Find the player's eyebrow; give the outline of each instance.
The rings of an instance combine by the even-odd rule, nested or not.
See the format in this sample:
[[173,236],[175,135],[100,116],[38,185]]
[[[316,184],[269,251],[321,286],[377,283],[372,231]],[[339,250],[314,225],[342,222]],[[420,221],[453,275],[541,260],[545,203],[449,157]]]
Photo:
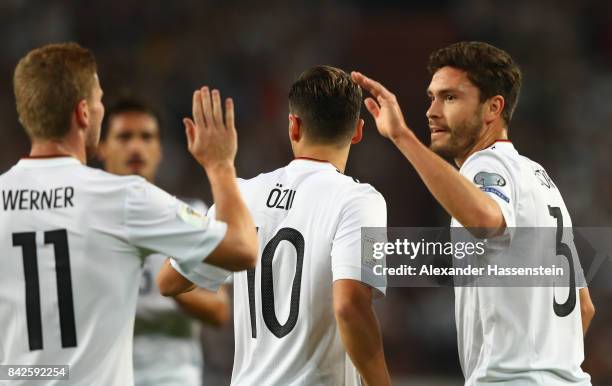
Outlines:
[[446,88],[433,91],[429,88],[427,88],[426,93],[429,97],[435,94],[439,95],[452,94],[461,94],[462,92],[457,88]]

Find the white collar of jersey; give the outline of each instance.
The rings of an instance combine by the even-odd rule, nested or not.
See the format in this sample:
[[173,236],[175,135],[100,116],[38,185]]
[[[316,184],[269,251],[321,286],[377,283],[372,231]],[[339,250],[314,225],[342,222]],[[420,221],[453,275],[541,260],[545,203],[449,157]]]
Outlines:
[[490,149],[494,147],[510,148],[514,148],[512,141],[505,139],[499,139],[501,140],[497,140],[486,149]]
[[318,160],[307,158],[297,158],[292,160],[289,165],[296,166],[298,165],[302,167],[306,167],[312,169],[323,169],[338,170],[333,164],[328,161]]
[[19,160],[16,166],[29,168],[34,167],[51,167],[67,165],[81,165],[80,161],[74,157],[68,156],[60,156],[58,157],[36,158],[23,158]]
[[469,160],[477,154],[478,154],[482,151],[496,148],[513,149],[514,149],[514,145],[513,144],[510,140],[503,139],[501,140],[497,140],[494,142],[489,146],[481,150],[475,152],[470,155],[463,163],[460,168],[461,171],[463,167],[465,165],[466,165]]

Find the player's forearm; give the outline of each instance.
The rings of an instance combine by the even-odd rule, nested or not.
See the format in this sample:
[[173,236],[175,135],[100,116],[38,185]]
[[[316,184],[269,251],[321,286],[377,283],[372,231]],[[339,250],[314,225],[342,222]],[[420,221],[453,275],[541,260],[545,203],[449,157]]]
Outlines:
[[214,202],[216,206],[216,218],[229,224],[236,224],[240,225],[245,222],[251,221],[250,216],[245,216],[248,212],[240,194],[237,183],[235,167],[232,163],[227,162],[205,169],[210,183]]
[[336,313],[337,322],[342,340],[347,352],[367,386],[383,386],[390,385],[390,379],[384,355],[382,340],[377,319],[371,305],[359,307],[358,306],[348,307],[344,310]]
[[[237,184],[235,168],[232,164],[225,164],[206,170],[210,182],[216,209],[216,219],[225,222],[228,227],[222,248],[223,252],[212,253],[206,261],[230,270],[240,270],[250,268],[255,264],[258,250],[256,228],[241,195]],[[232,261],[228,261],[226,257],[231,257]],[[221,259],[224,264],[218,264]]]
[[197,288],[193,291],[181,294],[175,297],[175,301],[184,311],[197,318],[201,321],[212,326],[220,327],[229,321],[229,306],[227,293],[222,288],[216,293],[211,292],[201,288]]
[[161,296],[175,296],[179,294],[191,291],[195,289],[195,285],[175,270],[171,265],[169,259],[166,260],[158,273],[156,280]]
[[447,212],[467,228],[476,228],[487,229],[491,234],[499,233],[505,226],[501,210],[495,202],[483,192],[476,187],[447,162],[424,145],[410,130],[406,129],[404,134],[393,139],[394,143],[413,166],[431,193]]
[[590,326],[591,322],[594,317],[595,313],[595,308],[591,300],[589,292],[587,288],[583,288],[579,290],[580,303],[581,317],[583,332],[583,336],[586,336],[588,330]]

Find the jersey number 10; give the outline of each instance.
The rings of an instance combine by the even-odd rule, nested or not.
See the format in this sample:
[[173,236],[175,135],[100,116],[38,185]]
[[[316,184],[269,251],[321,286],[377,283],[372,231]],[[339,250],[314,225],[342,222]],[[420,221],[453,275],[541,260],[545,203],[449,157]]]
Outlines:
[[[44,232],[44,244],[53,244],[54,248],[58,300],[62,347],[66,348],[77,346],[71,274],[67,233],[65,229]],[[43,342],[38,264],[35,232],[12,233],[13,246],[22,248],[25,280],[26,310],[29,347],[31,351],[43,349]]]
[[[277,233],[266,245],[263,251],[261,259],[261,302],[263,318],[267,327],[273,334],[279,338],[286,336],[296,325],[299,312],[301,282],[305,242],[302,234],[298,231],[292,228],[282,228]],[[295,247],[297,259],[296,264],[296,270],[292,285],[289,316],[285,324],[281,325],[276,315],[275,308],[274,288],[272,264],[275,252],[281,241],[288,241]],[[255,269],[248,269],[247,274],[248,293],[252,338],[257,338],[255,291]]]

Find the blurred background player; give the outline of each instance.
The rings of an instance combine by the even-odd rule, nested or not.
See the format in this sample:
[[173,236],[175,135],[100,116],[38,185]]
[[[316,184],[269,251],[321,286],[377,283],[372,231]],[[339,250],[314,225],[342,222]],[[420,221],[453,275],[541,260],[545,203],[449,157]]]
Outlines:
[[[571,229],[571,219],[558,189],[540,165],[519,154],[508,139],[508,129],[519,95],[522,77],[519,68],[505,51],[482,42],[459,42],[431,53],[428,66],[432,79],[427,91],[431,104],[426,114],[431,132],[430,150],[420,142],[405,122],[395,96],[379,83],[357,72],[352,73],[353,79],[374,96],[365,100],[365,105],[374,118],[379,132],[392,141],[414,167],[429,190],[452,217],[452,226],[463,226],[480,238],[489,238],[489,246],[512,248],[511,228],[549,228],[557,230],[556,241],[551,237],[549,248],[559,256],[561,265],[565,256],[571,265],[577,265],[576,283],[582,272],[571,232],[564,232],[564,227]],[[584,337],[595,312],[587,288],[578,289],[571,281],[569,286],[545,287],[486,287],[472,286],[455,288],[455,308],[459,353],[466,386],[481,386],[502,383],[509,386],[532,386],[591,385],[590,378],[580,367],[584,359]],[[485,173],[502,182],[488,183],[476,178],[479,173]],[[459,172],[437,154],[454,160]]]
[[[91,52],[74,43],[47,45],[30,51],[16,66],[13,80],[18,117],[31,140],[31,154],[0,176],[2,203],[0,214],[0,265],[0,343],[0,365],[69,365],[69,379],[65,381],[44,380],[45,384],[124,386],[133,384],[132,347],[134,318],[143,257],[154,252],[175,257],[184,270],[202,266],[202,272],[214,271],[215,266],[232,270],[254,267],[257,242],[254,225],[238,191],[233,164],[237,146],[232,100],[227,99],[224,123],[220,94],[205,87],[195,92],[192,99],[194,119],[201,124],[187,132],[189,150],[206,172],[218,207],[216,215],[222,222],[200,215],[185,204],[137,176],[118,176],[85,166],[86,158],[98,144],[104,111],[95,58]],[[159,279],[172,288],[175,278],[162,275]],[[31,379],[18,379],[10,384],[31,384]]]
[[[216,293],[201,288],[170,298],[161,295],[155,279],[167,256],[152,253],[144,262],[137,306],[134,333],[134,376],[136,385],[189,385],[198,386],[202,384],[202,369],[203,365],[200,339],[200,323],[193,323],[193,317],[208,325],[221,326],[229,320],[228,296],[225,288],[221,287]],[[150,106],[135,98],[123,98],[115,102],[106,112],[98,153],[106,171],[120,175],[140,175],[153,184],[163,155],[160,137],[160,117]],[[201,200],[183,200],[200,213],[206,213],[207,207]]]
[[[360,375],[367,385],[390,385],[378,322],[372,304],[373,299],[384,295],[386,288],[361,266],[361,227],[386,227],[386,205],[383,196],[371,186],[343,174],[351,146],[361,141],[364,121],[360,118],[361,90],[345,71],[329,66],[316,66],[302,73],[292,86],[289,95],[289,138],[295,159],[285,167],[240,182],[241,191],[255,220],[261,245],[257,268],[234,275],[234,314],[235,350],[232,385],[360,385]],[[198,279],[197,272],[185,272],[185,276],[194,280]],[[213,216],[216,210],[216,202],[208,215]],[[187,120],[186,127],[194,124]]]

